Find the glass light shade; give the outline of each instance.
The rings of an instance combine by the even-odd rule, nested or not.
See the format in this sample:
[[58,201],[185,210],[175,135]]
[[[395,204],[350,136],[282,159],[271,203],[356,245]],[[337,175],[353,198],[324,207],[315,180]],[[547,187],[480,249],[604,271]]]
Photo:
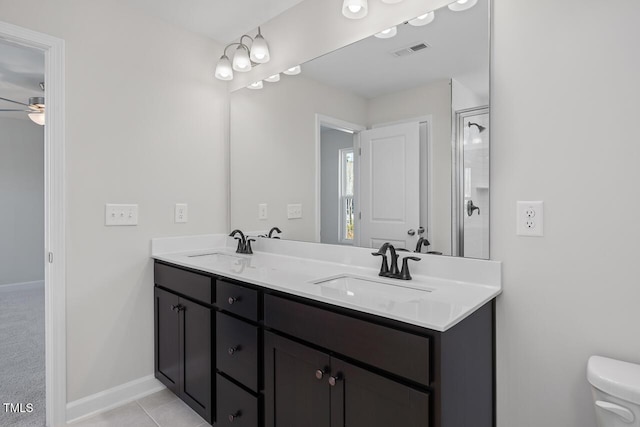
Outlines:
[[247,49],[245,45],[239,45],[234,55],[233,60],[233,70],[241,72],[249,72],[252,68],[251,61],[247,52]]
[[225,54],[219,60],[216,66],[215,73],[215,77],[221,80],[225,80],[225,81],[233,79],[233,71],[231,63],[229,59]]
[[246,87],[249,89],[257,90],[258,89],[262,89],[263,87],[263,83],[262,81],[258,81],[253,83]]
[[478,0],[459,0],[455,2],[448,5],[449,10],[456,11],[456,12],[461,11],[467,10],[471,8],[476,5]]
[[270,59],[270,55],[267,43],[260,33],[254,39],[251,49],[250,59],[256,63],[267,63]]
[[395,4],[400,2],[403,0],[382,0],[383,3],[390,4]]
[[346,18],[353,19],[359,19],[363,18],[367,15],[368,11],[368,0],[344,0],[342,9],[342,13]]
[[414,19],[408,21],[409,24],[413,26],[422,26],[426,25],[430,23],[434,20],[436,14],[432,11],[425,14],[419,16]]
[[37,112],[39,113],[33,112],[35,113],[29,113],[28,116],[33,122],[41,126],[45,126],[45,113],[43,112]]
[[375,37],[383,39],[390,38],[394,37],[397,33],[397,28],[398,27],[394,26],[375,34]]
[[280,73],[276,74],[264,79],[265,81],[273,83],[276,82],[280,81]]
[[296,66],[292,67],[282,72],[285,74],[290,75],[295,75],[300,74],[301,70],[300,64]]

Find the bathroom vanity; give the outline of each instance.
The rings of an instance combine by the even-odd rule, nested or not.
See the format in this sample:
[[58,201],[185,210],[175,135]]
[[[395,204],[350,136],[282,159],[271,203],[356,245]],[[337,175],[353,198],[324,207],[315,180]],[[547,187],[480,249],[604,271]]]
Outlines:
[[[418,267],[415,281],[398,283],[377,278],[376,269],[353,266],[362,260],[374,267],[376,260],[359,248],[347,248],[355,253],[350,265],[267,252],[238,256],[230,246],[154,255],[155,309],[155,376],[211,424],[227,426],[370,426],[489,427],[494,425],[494,298],[501,291],[499,286],[472,284],[456,280],[421,277]],[[424,270],[427,262],[487,263],[499,275],[499,263],[423,255]],[[306,242],[258,242],[264,250],[271,246],[315,246]]]

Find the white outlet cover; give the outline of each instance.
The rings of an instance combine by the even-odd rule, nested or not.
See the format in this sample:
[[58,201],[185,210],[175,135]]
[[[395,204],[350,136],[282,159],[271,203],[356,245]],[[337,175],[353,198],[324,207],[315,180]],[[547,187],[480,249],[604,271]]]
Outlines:
[[175,223],[187,223],[188,221],[188,205],[185,203],[177,203],[175,206],[175,210],[174,217]]
[[516,234],[522,236],[542,237],[544,234],[544,220],[543,201],[517,201],[517,225]]
[[287,207],[287,215],[288,219],[298,219],[302,218],[302,205],[300,204],[288,204]]

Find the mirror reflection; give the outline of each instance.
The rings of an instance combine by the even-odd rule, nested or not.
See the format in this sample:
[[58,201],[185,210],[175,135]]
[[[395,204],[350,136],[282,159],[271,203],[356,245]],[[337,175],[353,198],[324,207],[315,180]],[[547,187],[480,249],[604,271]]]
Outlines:
[[488,0],[479,0],[470,8],[446,7],[424,15],[303,64],[299,74],[275,77],[231,94],[230,126],[231,148],[231,226],[258,235],[276,226],[282,229],[281,238],[340,245],[353,245],[376,248],[385,242],[413,251],[488,259],[489,195],[489,47]]

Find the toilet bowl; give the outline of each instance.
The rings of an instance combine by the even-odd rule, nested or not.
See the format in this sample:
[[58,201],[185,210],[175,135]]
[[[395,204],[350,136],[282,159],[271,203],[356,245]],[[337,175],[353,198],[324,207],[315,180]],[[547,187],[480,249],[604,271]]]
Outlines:
[[597,419],[599,427],[640,427],[640,365],[599,356],[593,356],[588,360],[587,375],[588,380],[592,386],[592,391]]

